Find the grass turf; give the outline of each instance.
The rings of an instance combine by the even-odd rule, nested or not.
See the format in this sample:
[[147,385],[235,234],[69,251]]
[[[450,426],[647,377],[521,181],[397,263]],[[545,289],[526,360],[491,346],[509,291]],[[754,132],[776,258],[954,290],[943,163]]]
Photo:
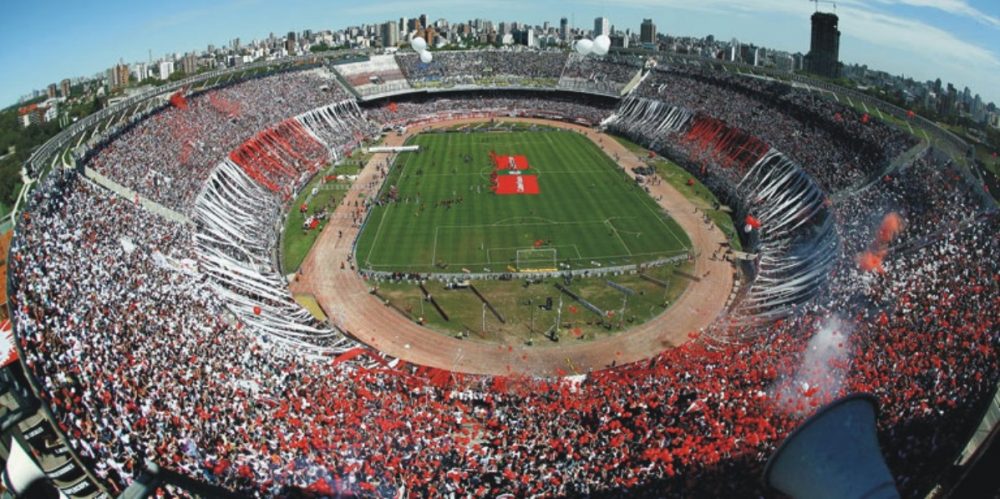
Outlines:
[[[394,165],[380,195],[383,200],[394,186],[400,201],[374,207],[358,240],[357,259],[361,266],[372,270],[414,272],[460,272],[463,267],[473,271],[505,272],[515,264],[517,249],[530,249],[537,240],[545,241],[545,248],[556,248],[558,261],[579,269],[639,263],[686,252],[691,246],[687,234],[605,154],[587,138],[574,132],[541,129],[513,132],[429,133],[411,137],[408,143],[421,146],[421,153],[402,153]],[[538,174],[540,195],[496,195],[489,190],[489,176],[494,168],[488,153],[526,155],[532,168],[524,174]]]
[[[379,294],[415,321],[422,316],[427,327],[441,334],[453,335],[459,332],[468,333],[470,339],[510,344],[534,340],[536,346],[555,345],[542,335],[554,325],[557,317],[561,319],[559,338],[575,342],[592,340],[613,336],[658,316],[683,293],[691,281],[676,274],[677,270],[692,272],[692,262],[683,262],[678,265],[668,265],[647,269],[646,274],[666,283],[666,288],[632,274],[574,279],[568,288],[603,310],[613,310],[617,313],[605,328],[601,318],[564,294],[561,318],[557,312],[561,293],[553,285],[561,280],[552,278],[527,286],[520,280],[486,280],[473,282],[475,286],[505,318],[506,323],[501,323],[487,311],[484,332],[481,301],[468,288],[447,289],[440,281],[428,281],[424,285],[450,317],[446,322],[423,297],[422,293],[415,283],[369,281],[369,285],[379,287]],[[624,305],[622,293],[608,285],[607,280],[635,291],[628,300],[624,316],[619,313]],[[553,306],[550,311],[540,307],[547,299],[552,298]]]
[[[295,201],[291,206],[286,218],[281,240],[281,256],[282,270],[289,274],[297,271],[328,221],[323,220],[317,229],[304,229],[303,225],[306,218],[325,209],[331,214],[350,188],[351,182],[347,180],[324,182],[325,175],[355,175],[360,170],[353,160],[349,165],[327,168],[318,173],[299,193]],[[303,214],[298,208],[303,204],[307,204],[307,211]],[[356,163],[363,165],[360,161]]]
[[[659,155],[651,159],[646,156],[649,150],[624,138],[615,136],[614,139],[641,158],[648,165],[654,167],[658,176],[669,183],[697,207],[707,213],[712,220],[726,235],[732,247],[737,250],[742,250],[741,243],[733,221],[729,213],[713,208],[720,203],[715,195],[694,176],[675,163]],[[694,185],[687,185],[690,180]]]

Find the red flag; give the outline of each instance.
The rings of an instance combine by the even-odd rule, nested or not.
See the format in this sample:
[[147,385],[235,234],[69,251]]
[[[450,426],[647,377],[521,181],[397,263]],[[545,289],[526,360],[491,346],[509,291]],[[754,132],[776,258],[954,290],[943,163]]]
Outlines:
[[367,351],[361,347],[356,347],[345,352],[340,355],[334,359],[332,364],[335,366],[339,364],[353,359],[365,353]]
[[325,480],[321,479],[317,479],[317,480],[308,486],[306,490],[313,493],[323,496],[333,496],[333,491],[329,484]]

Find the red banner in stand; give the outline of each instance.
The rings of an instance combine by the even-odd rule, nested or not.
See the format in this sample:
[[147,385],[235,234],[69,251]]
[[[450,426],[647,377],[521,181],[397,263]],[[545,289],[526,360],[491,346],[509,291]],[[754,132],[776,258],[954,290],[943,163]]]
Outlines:
[[18,356],[14,341],[11,322],[5,319],[0,325],[0,367],[5,367],[17,362]]
[[502,195],[516,195],[521,194],[532,195],[536,195],[540,193],[539,187],[536,175],[505,175],[497,177],[496,193]]

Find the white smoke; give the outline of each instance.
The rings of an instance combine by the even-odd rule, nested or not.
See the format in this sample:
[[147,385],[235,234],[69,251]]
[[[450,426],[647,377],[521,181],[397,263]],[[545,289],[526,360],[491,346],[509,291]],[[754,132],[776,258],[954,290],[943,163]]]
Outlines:
[[772,399],[776,399],[780,409],[789,414],[805,414],[838,396],[843,385],[849,366],[849,338],[852,326],[838,317],[834,316],[817,323],[817,331],[810,341],[794,376],[779,380],[772,392]]

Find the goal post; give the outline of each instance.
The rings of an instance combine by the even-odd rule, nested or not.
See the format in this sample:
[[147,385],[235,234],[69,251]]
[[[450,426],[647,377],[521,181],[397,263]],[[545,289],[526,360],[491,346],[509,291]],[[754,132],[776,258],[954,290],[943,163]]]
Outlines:
[[558,270],[557,259],[557,248],[532,248],[530,249],[518,249],[516,253],[516,268],[518,272],[550,272]]

